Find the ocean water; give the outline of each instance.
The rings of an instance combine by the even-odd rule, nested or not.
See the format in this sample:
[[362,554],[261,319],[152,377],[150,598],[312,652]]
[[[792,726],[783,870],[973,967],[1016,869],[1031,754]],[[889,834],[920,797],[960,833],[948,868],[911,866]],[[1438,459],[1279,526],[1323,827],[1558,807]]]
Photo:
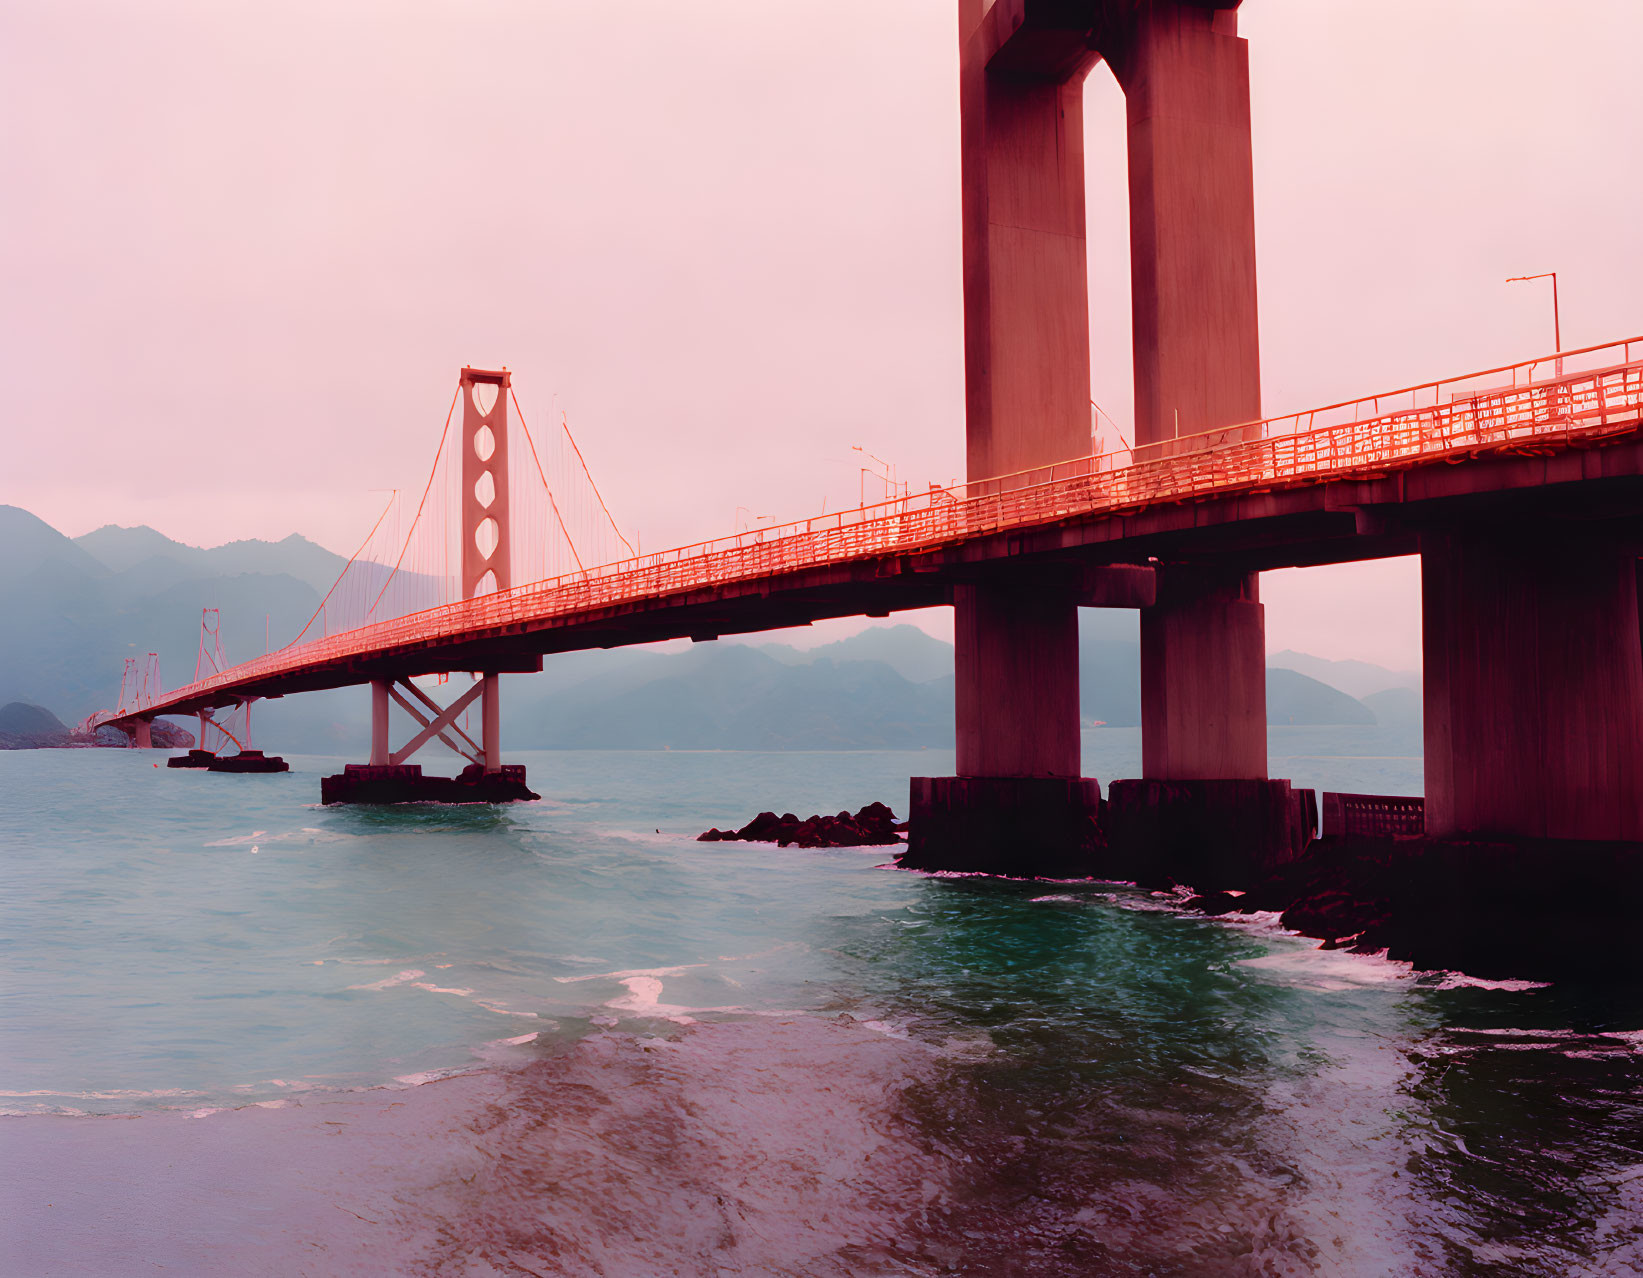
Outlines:
[[[436,1112],[495,1113],[494,1123],[440,1117],[446,1143],[492,1177],[480,1199],[431,1198],[480,1174],[433,1174],[396,1189],[392,1246],[383,1203],[349,1199],[342,1213],[286,1213],[265,1265],[221,1262],[227,1242],[147,1207],[120,1240],[182,1272],[1545,1274],[1638,1272],[1643,1262],[1643,999],[1636,990],[1488,983],[1315,948],[1265,920],[1210,920],[1181,914],[1174,899],[1115,885],[1026,883],[922,876],[885,868],[885,850],[800,851],[692,840],[764,809],[829,812],[881,798],[904,810],[907,776],[950,771],[951,754],[523,753],[542,803],[474,809],[320,809],[317,778],[341,761],[293,756],[290,775],[233,777],[155,767],[158,751],[0,752],[0,1165],[0,1267],[7,1272],[118,1272],[91,1206],[77,1229],[53,1224],[67,1185],[169,1175],[141,1162],[148,1147],[180,1166],[210,1131],[255,1161],[316,1167],[327,1158],[296,1144],[299,1122],[368,1129],[358,1098],[371,1098],[380,1140],[405,1140]],[[1333,789],[1419,793],[1419,744],[1386,729],[1273,729],[1273,774]],[[1138,735],[1106,728],[1085,734],[1086,771],[1103,779],[1138,774]],[[224,1234],[247,1226],[226,1206],[214,1216]],[[500,1156],[534,1167],[497,1182]]]

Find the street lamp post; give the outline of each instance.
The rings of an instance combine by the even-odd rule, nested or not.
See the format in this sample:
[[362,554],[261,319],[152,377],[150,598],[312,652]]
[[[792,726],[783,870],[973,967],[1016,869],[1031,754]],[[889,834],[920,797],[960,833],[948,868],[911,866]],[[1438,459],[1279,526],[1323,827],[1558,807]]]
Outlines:
[[850,450],[862,453],[866,457],[878,463],[885,468],[882,474],[865,467],[859,468],[859,499],[861,507],[865,507],[865,476],[872,473],[886,484],[886,501],[896,490],[895,467],[858,445],[852,445]]
[[1546,278],[1552,280],[1552,296],[1554,315],[1554,339],[1557,356],[1556,365],[1556,374],[1561,379],[1564,370],[1561,352],[1561,339],[1557,279],[1556,271],[1518,277],[1509,277],[1506,282],[1523,282]]

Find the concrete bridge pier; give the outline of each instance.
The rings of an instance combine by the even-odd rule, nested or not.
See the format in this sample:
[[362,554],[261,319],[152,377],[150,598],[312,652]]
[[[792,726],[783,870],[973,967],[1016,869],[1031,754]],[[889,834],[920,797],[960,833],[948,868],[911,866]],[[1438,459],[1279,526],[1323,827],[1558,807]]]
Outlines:
[[1529,527],[1476,523],[1421,536],[1424,673],[1426,831],[1429,839],[1643,843],[1643,636],[1639,621],[1638,544],[1594,521],[1568,520]]
[[[1088,454],[1091,435],[1082,109],[1082,82],[1098,57],[1078,24],[1026,22],[1020,3],[962,0],[959,6],[967,472],[972,481],[1006,476]],[[1100,797],[1098,783],[1081,777],[1078,704],[1077,567],[1059,566],[955,588],[956,777],[912,778],[909,847],[901,862],[916,868],[984,871],[1025,876],[1086,873]]]
[[1034,573],[1015,572],[1008,580],[955,588],[956,777],[911,779],[909,847],[901,862],[911,867],[1053,877],[1087,875],[1098,834],[1096,822],[1101,802],[1099,782],[1081,777],[1077,613],[1080,576],[1077,567],[1054,567]]
[[1151,881],[1174,877],[1201,889],[1245,886],[1264,870],[1301,854],[1317,825],[1311,791],[1293,792],[1288,781],[1268,779],[1263,606],[1259,603],[1257,573],[1173,564],[1157,569],[1157,603],[1141,611],[1142,778],[1114,780],[1105,816],[1108,874]]
[[[1158,0],[1107,20],[1100,43],[1125,94],[1129,171],[1137,457],[1172,455],[1227,441],[1227,429],[1261,417],[1251,134],[1247,43],[1237,35],[1236,4],[1220,8],[1174,0]],[[1264,868],[1296,856],[1310,836],[1309,807],[1286,781],[1267,779],[1264,619],[1256,575],[1218,562],[1160,564],[1155,605],[1141,611],[1143,779],[1114,781],[1106,818],[1112,873],[1181,878],[1201,888],[1242,885]]]
[[1157,574],[1157,603],[1140,611],[1143,776],[1162,780],[1265,779],[1267,771],[1267,732],[1265,699],[1264,609],[1259,600],[1258,574],[1184,566],[1163,567]]

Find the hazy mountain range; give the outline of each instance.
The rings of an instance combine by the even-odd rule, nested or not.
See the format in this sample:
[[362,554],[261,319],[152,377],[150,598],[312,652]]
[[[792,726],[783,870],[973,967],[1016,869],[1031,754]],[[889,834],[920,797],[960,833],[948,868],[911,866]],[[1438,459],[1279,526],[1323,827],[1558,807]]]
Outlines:
[[[907,748],[951,746],[953,729],[953,647],[910,625],[888,625],[810,649],[754,640],[571,653],[547,657],[541,675],[508,677],[504,686],[504,736],[512,748],[651,748],[788,749]],[[229,660],[247,659],[296,636],[343,565],[343,559],[296,535],[279,542],[241,541],[205,550],[180,544],[147,527],[104,527],[72,541],[22,509],[0,505],[0,701],[41,705],[69,723],[116,701],[123,658],[158,651],[166,687],[193,678],[201,607],[219,607]],[[1272,656],[1268,673],[1269,722],[1301,724],[1414,723],[1420,718],[1419,675],[1284,651]],[[1081,717],[1087,722],[1129,727],[1139,722],[1138,617],[1134,612],[1083,610],[1080,614]],[[364,689],[343,689],[258,704],[255,713],[257,743],[272,750],[357,754],[365,748],[368,714]]]

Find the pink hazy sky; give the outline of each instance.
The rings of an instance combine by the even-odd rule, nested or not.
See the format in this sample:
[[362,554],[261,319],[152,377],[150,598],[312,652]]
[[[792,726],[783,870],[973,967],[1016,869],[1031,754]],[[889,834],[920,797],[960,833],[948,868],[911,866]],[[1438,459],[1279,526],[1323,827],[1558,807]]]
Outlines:
[[[618,521],[651,548],[731,531],[738,515],[796,516],[857,501],[860,444],[918,485],[962,471],[962,410],[956,25],[954,0],[656,0],[624,4],[161,0],[14,0],[0,9],[0,218],[4,289],[0,357],[10,395],[0,458],[0,497],[75,535],[105,523],[145,524],[197,545],[299,532],[346,554],[369,527],[386,490],[422,484],[460,364],[509,365],[533,425],[565,408]],[[1240,21],[1251,47],[1264,401],[1274,413],[1536,355],[1552,346],[1549,288],[1504,277],[1558,269],[1566,347],[1643,331],[1643,116],[1634,98],[1643,9],[1636,1],[1247,0]],[[1270,644],[1407,666],[1418,663],[1418,568],[1395,562],[1266,576]],[[1103,67],[1086,90],[1094,397],[1126,424],[1131,400],[1122,96]]]

